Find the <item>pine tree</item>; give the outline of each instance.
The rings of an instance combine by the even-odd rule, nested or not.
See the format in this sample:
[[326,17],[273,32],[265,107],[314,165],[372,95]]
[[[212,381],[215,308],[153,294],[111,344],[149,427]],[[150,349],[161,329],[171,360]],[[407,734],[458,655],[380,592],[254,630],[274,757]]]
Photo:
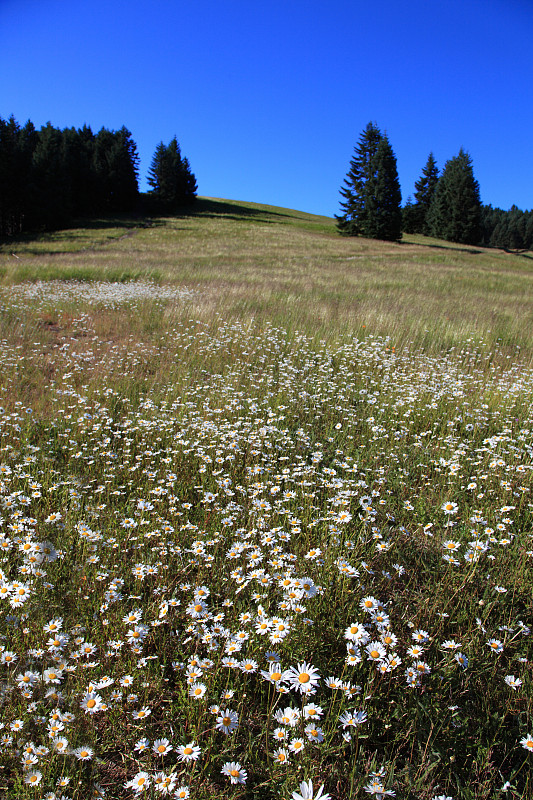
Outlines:
[[350,235],[365,235],[367,210],[366,205],[366,199],[367,183],[372,179],[374,170],[374,161],[382,135],[380,129],[374,123],[369,122],[360,137],[352,158],[350,162],[350,168],[339,192],[344,199],[341,203],[342,215],[336,216],[337,226],[341,232]]
[[191,170],[188,159],[181,156],[181,149],[175,136],[167,146],[161,141],[157,147],[153,157],[147,180],[151,187],[151,193],[161,208],[170,211],[189,204],[196,198],[197,185],[195,177]]
[[350,168],[340,192],[344,200],[341,204],[342,215],[336,217],[339,230],[343,233],[395,241],[401,238],[401,195],[396,163],[396,159],[387,136],[383,134],[374,123],[370,122],[361,135],[350,164]]
[[428,230],[426,219],[438,181],[439,173],[433,153],[430,152],[421,176],[415,183],[415,191],[414,195],[416,202],[415,222],[416,230],[412,232],[427,234]]
[[365,185],[365,214],[364,235],[369,238],[391,241],[398,241],[401,237],[401,193],[397,170],[396,158],[386,134],[381,137],[373,162],[372,175]]
[[481,206],[479,185],[473,174],[472,161],[468,153],[461,148],[458,155],[446,162],[443,172],[438,181],[426,219],[429,232],[433,236],[458,243],[469,244],[479,244],[481,237]]
[[402,210],[402,230],[404,233],[411,234],[418,232],[418,208],[416,204],[414,204],[411,196],[409,196]]

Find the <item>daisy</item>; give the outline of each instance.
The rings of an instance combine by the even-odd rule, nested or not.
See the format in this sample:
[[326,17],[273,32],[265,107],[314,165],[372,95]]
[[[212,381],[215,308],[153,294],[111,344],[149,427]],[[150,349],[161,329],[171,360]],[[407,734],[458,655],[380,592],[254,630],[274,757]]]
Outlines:
[[313,703],[309,703],[304,706],[302,710],[303,717],[306,719],[320,719],[323,714],[323,709]]
[[146,738],[142,738],[136,742],[134,749],[139,752],[141,753],[145,751],[149,748],[150,744],[149,740]]
[[275,712],[274,717],[278,723],[292,727],[295,727],[300,717],[300,711],[297,709],[291,707],[287,707],[283,710],[280,709]]
[[454,658],[462,667],[466,669],[468,666],[468,659],[467,657],[464,653],[460,652],[456,652],[458,653],[454,654]]
[[239,665],[242,672],[248,673],[252,673],[256,672],[258,665],[255,660],[249,659],[251,660],[243,660]]
[[304,731],[309,741],[313,741],[321,744],[324,740],[323,730],[311,723],[305,727]]
[[229,734],[238,727],[238,713],[229,709],[224,709],[217,718],[216,728],[225,734]]
[[458,509],[458,507],[457,503],[456,503],[448,501],[441,506],[441,510],[443,510],[447,515],[456,514]]
[[175,787],[177,779],[175,775],[167,775],[163,772],[157,772],[153,777],[154,787],[157,792],[167,795],[171,793]]
[[85,761],[91,760],[92,756],[93,756],[94,752],[92,748],[88,746],[82,746],[75,748],[72,752],[73,754],[78,760]]
[[64,753],[64,754],[68,753],[68,740],[63,737],[57,737],[53,739],[52,744],[53,750],[59,753]]
[[520,744],[527,750],[533,753],[533,735],[531,734],[530,734],[520,740]]
[[26,773],[24,777],[24,783],[34,786],[37,786],[40,782],[42,778],[42,773],[37,770],[33,770]]
[[131,788],[135,794],[139,794],[149,788],[150,784],[150,778],[147,772],[140,772],[135,775],[133,779],[124,784],[124,788]]
[[373,661],[379,661],[386,657],[386,649],[380,641],[374,641],[367,645],[365,649],[369,659]]
[[261,669],[261,674],[265,680],[267,680],[274,684],[277,684],[281,682],[286,680],[288,676],[288,671],[283,671],[278,661],[274,661],[269,664],[268,672]]
[[300,792],[293,791],[292,796],[292,800],[331,800],[331,796],[328,794],[323,792],[324,785],[322,784],[315,795],[314,793],[313,784],[311,780],[307,782],[303,781],[300,785]]
[[288,751],[284,748],[280,748],[273,753],[274,761],[279,764],[285,764],[289,763],[289,756]]
[[303,694],[311,694],[315,692],[320,679],[318,671],[310,664],[304,662],[297,665],[297,668],[292,668],[287,671],[286,679],[289,683],[292,689],[299,691]]
[[178,800],[186,800],[190,797],[190,792],[188,788],[183,786],[179,786],[181,787],[178,787],[174,794],[174,797]]
[[156,756],[163,756],[170,752],[172,748],[167,738],[155,740],[152,746],[152,750]]
[[360,724],[361,724],[367,720],[367,713],[364,711],[355,711],[352,713],[348,712],[344,712],[339,718],[339,724],[345,729],[348,727],[355,727]]
[[344,637],[349,641],[357,642],[363,645],[367,643],[369,636],[366,630],[362,624],[355,622],[350,625],[345,631]]
[[201,699],[205,695],[207,688],[203,683],[198,683],[198,682],[191,685],[189,691],[189,696],[197,699]]
[[194,741],[193,741],[184,746],[178,746],[176,750],[179,760],[185,762],[197,760],[199,756],[201,751],[199,746],[195,745]]
[[517,690],[522,684],[522,683],[521,679],[517,678],[513,675],[507,675],[504,679],[506,684],[511,688],[515,690]]
[[226,762],[223,766],[221,772],[225,775],[229,777],[232,784],[244,784],[247,779],[247,772],[241,766],[239,762]]
[[132,716],[134,720],[141,720],[146,718],[151,714],[151,710],[146,706],[145,706],[140,709],[140,710],[132,712]]
[[302,738],[295,738],[290,741],[289,750],[292,752],[297,753],[303,750],[305,746],[305,744]]
[[82,709],[84,709],[86,714],[92,714],[98,712],[102,708],[103,702],[101,696],[93,692],[88,692],[81,701],[80,705]]

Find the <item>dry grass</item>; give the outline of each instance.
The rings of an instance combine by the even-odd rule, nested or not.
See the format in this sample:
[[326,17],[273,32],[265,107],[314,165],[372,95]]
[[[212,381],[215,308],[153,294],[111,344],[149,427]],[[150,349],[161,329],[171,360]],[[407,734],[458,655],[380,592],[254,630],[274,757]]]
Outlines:
[[533,257],[486,249],[463,247],[422,237],[408,236],[398,245],[337,235],[333,219],[258,204],[202,198],[192,215],[154,220],[148,228],[144,221],[127,219],[92,223],[93,227],[55,233],[6,245],[0,251],[0,274],[5,285],[35,279],[64,279],[125,281],[143,279],[195,288],[201,291],[195,311],[208,319],[220,311],[226,318],[268,320],[276,324],[289,324],[328,338],[366,330],[391,337],[391,344],[397,347],[407,344],[435,353],[459,346],[469,338],[514,357],[518,348],[524,361],[530,363],[533,356]]

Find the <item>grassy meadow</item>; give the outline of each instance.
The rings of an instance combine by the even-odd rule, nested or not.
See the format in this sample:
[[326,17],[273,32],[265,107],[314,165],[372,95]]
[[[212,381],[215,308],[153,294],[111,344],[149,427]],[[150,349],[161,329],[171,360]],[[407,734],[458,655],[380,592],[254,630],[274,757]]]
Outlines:
[[512,254],[411,236],[396,244],[340,237],[331,219],[259,204],[200,198],[192,215],[171,218],[94,220],[72,229],[0,244],[0,796],[9,800],[66,800],[148,798],[291,800],[332,800],[397,797],[403,800],[475,800],[533,798],[533,496],[533,254]]

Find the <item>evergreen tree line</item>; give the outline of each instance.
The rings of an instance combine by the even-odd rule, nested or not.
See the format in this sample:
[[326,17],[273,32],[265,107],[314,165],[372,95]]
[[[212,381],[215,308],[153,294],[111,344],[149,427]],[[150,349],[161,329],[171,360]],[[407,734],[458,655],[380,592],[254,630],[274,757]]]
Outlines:
[[348,173],[341,189],[341,215],[337,216],[337,226],[341,233],[395,241],[401,238],[402,233],[417,233],[465,244],[490,246],[514,250],[533,249],[533,211],[524,212],[514,206],[508,211],[481,205],[479,183],[475,180],[471,156],[462,147],[456,156],[447,161],[440,175],[433,153],[430,153],[421,175],[415,185],[414,200],[410,197],[401,209],[401,195],[395,156],[387,136],[381,132],[375,123],[370,122],[363,131],[355,148]]
[[139,194],[138,181],[139,156],[130,132],[124,125],[118,132],[103,127],[95,134],[90,127],[58,129],[49,122],[38,131],[30,120],[21,127],[12,115],[8,120],[0,119],[0,236],[12,236],[24,231],[57,229],[68,225],[76,218],[116,212],[146,211],[171,211],[194,200],[197,186],[187,159],[182,158],[180,148],[175,137],[166,147],[161,141],[153,157],[148,180],[151,187],[148,204]]

